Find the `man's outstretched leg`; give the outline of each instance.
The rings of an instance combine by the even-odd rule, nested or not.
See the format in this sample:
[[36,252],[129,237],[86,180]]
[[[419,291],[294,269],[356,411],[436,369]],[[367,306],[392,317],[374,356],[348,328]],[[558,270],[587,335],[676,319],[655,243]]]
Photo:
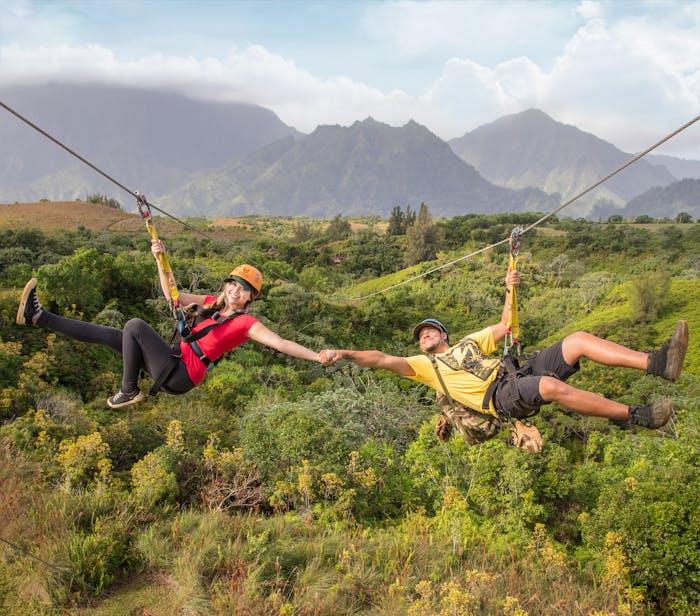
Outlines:
[[646,370],[648,374],[659,376],[671,381],[676,381],[679,377],[681,373],[688,345],[689,336],[687,322],[681,319],[677,324],[672,337],[665,341],[659,350],[653,351],[649,356],[649,362]]
[[582,356],[604,365],[639,369],[674,382],[680,376],[688,344],[688,329],[686,321],[682,320],[677,323],[672,337],[665,341],[660,349],[649,353],[634,351],[618,344],[595,336],[586,332],[576,332],[562,339],[562,353],[567,365],[574,366]]
[[652,429],[658,429],[667,423],[672,414],[672,405],[671,400],[667,399],[658,400],[648,405],[628,406],[608,399],[592,392],[575,388],[553,377],[544,376],[539,379],[539,391],[542,398],[545,402],[556,402],[568,409],[583,415],[603,417],[619,421],[628,421],[632,424]]

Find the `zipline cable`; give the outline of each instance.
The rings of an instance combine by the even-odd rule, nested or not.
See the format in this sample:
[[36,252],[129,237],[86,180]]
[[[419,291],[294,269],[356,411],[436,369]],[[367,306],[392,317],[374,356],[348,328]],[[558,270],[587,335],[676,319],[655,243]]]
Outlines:
[[[131,190],[111,176],[93,164],[57,139],[23,116],[0,100],[0,106],[29,126],[50,140],[76,158],[91,168],[118,187],[125,191],[138,200],[141,195],[136,191]],[[148,206],[174,220],[189,229],[202,235],[212,241],[216,242],[216,240],[197,228],[150,203],[146,202]]]
[[[590,186],[522,230],[521,234],[526,233],[563,209],[567,207],[586,194],[599,186],[661,145],[692,125],[700,119],[700,115],[698,115],[654,144],[632,158]],[[463,256],[397,283],[375,292],[352,299],[359,301],[381,294],[387,291],[409,283],[462,261],[494,248],[503,244],[509,243],[509,237]]]
[[[108,174],[40,127],[0,100],[0,106],[29,126],[76,158],[88,166],[118,187],[128,193],[137,200],[137,202],[157,211],[196,233],[217,244],[219,243],[216,239],[194,226],[162,209],[147,201],[145,197],[137,191],[133,191]],[[267,267],[267,269],[273,274],[286,282],[290,282],[288,279]]]
[[[62,574],[71,574],[71,579],[75,580],[76,576],[71,573],[71,569],[67,567],[61,567],[45,560],[37,556],[28,550],[4,538],[0,537],[0,541],[21,554],[35,560],[48,567]],[[81,584],[93,591],[96,596],[100,594],[100,591],[94,586],[81,578],[80,583]]]
[[[20,114],[1,100],[0,106],[91,168],[111,182],[137,199],[141,198],[142,202],[153,209],[167,216],[187,228],[216,243],[216,240],[204,232],[150,203],[137,192],[131,190],[65,145],[60,141]],[[637,161],[699,120],[700,115],[698,115],[654,144],[632,158],[572,198],[546,214],[536,221],[523,229],[522,233],[526,233],[560,211]],[[496,242],[420,274],[372,293],[352,299],[359,301],[366,299],[404,285],[501,245],[509,242],[511,238],[504,238],[503,240]],[[272,273],[288,282],[288,280],[273,271]]]
[[62,573],[68,571],[68,569],[60,567],[42,559],[34,554],[28,550],[9,541],[1,537],[0,538],[0,542],[4,543],[13,549],[51,568]]

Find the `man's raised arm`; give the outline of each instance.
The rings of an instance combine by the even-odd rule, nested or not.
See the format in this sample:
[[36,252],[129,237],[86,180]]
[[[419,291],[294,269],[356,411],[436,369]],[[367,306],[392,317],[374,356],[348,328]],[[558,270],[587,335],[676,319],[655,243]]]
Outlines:
[[505,299],[500,322],[491,326],[493,337],[496,343],[500,342],[505,337],[508,327],[508,320],[511,308],[511,288],[520,284],[520,276],[517,270],[510,270],[509,268],[505,281]]

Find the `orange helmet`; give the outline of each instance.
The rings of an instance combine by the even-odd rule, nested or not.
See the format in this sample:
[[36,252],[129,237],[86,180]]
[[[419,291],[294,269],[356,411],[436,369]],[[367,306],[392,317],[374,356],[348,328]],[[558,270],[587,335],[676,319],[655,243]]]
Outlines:
[[243,285],[245,289],[251,292],[253,299],[257,298],[260,294],[263,282],[263,278],[261,272],[253,266],[246,264],[235,267],[224,281],[225,282],[229,282],[236,281]]

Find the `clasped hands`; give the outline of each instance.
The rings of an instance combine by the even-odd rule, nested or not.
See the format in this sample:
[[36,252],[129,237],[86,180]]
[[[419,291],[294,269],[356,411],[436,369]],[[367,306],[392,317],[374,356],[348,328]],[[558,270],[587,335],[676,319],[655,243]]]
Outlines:
[[319,354],[319,362],[323,365],[327,365],[332,364],[336,362],[342,358],[342,357],[339,351],[327,349],[323,349]]

